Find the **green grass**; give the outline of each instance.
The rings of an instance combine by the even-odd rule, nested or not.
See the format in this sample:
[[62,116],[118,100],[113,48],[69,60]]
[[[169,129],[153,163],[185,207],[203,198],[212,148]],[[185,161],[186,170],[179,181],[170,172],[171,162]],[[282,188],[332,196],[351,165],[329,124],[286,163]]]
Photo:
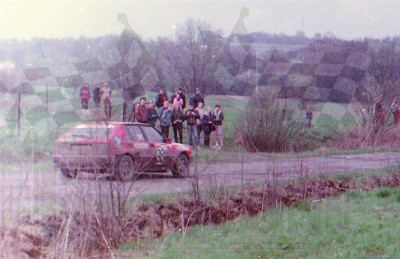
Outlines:
[[[12,106],[12,102],[7,106],[3,106],[0,112],[0,119],[4,119],[5,123],[0,129],[0,147],[3,147],[2,142],[5,141],[9,143],[11,139],[29,151],[51,152],[53,140],[64,131],[75,124],[84,121],[96,120],[100,117],[93,115],[82,115],[80,101],[78,95],[79,90],[71,89],[62,89],[50,87],[48,97],[49,103],[48,107],[44,104],[46,100],[45,86],[35,86],[36,95],[23,95],[21,100],[22,114],[20,135],[18,138],[17,123],[17,111],[16,106]],[[235,123],[244,109],[247,102],[247,97],[215,96],[210,95],[205,97],[206,106],[211,106],[213,110],[216,103],[220,104],[225,116],[224,127],[225,146],[233,142],[235,127]],[[112,97],[113,107],[113,111],[112,120],[120,121],[122,114],[122,106],[123,100],[119,90],[115,90]],[[145,92],[144,95],[148,101],[155,99],[157,93],[153,92]],[[132,102],[128,104],[128,114],[131,111],[133,102],[139,102],[139,97]],[[93,104],[92,101],[89,102],[89,110]],[[49,113],[52,114],[52,118],[48,121]],[[100,120],[103,115],[102,106]],[[184,136],[186,141],[186,136],[185,131]],[[4,145],[5,150],[8,145]],[[16,98],[15,95],[10,97]]]
[[313,202],[302,202],[291,208],[275,209],[253,218],[244,217],[234,222],[219,226],[193,227],[184,234],[180,232],[176,232],[166,237],[155,240],[144,240],[133,243],[127,243],[117,250],[117,255],[129,254],[139,256],[151,256],[151,258],[305,258],[348,258],[371,257],[387,257],[400,256],[400,249],[398,242],[400,227],[400,188],[385,188],[369,192],[359,192],[353,191],[337,197]]
[[[21,104],[22,110],[22,115],[20,136],[17,135],[17,111],[11,102],[3,106],[0,112],[0,119],[4,120],[6,125],[0,126],[0,148],[8,149],[1,143],[5,140],[10,143],[9,138],[14,138],[16,142],[28,151],[51,152],[53,140],[72,125],[83,121],[98,120],[99,116],[81,114],[81,105],[78,95],[79,89],[73,89],[53,87],[49,87],[48,99],[49,103],[48,107],[44,104],[46,100],[45,86],[35,86],[36,95],[23,95]],[[314,113],[313,126],[306,133],[304,146],[309,150],[314,150],[324,146],[329,146],[334,138],[339,138],[357,124],[351,104],[322,103],[313,104]],[[205,95],[205,107],[209,106],[213,109],[215,104],[220,104],[225,116],[223,126],[225,150],[234,148],[235,135],[236,129],[241,127],[237,124],[250,98],[237,96],[225,96]],[[113,105],[113,115],[112,120],[121,121],[123,99],[119,90],[114,90],[112,99]],[[155,100],[157,92],[145,92],[143,95],[149,100]],[[299,117],[304,119],[304,113],[299,102],[294,100],[299,109]],[[128,104],[128,113],[132,108],[132,103],[140,101],[138,96],[134,101]],[[215,156],[204,154],[205,159],[214,159]],[[339,153],[351,153],[354,151],[339,151]],[[50,111],[52,119],[47,120]],[[354,153],[364,152],[366,150],[359,150]],[[186,130],[183,136],[186,142]],[[89,107],[91,108],[93,104],[90,100]],[[15,94],[7,96],[15,98]],[[102,107],[100,119],[103,115]],[[213,133],[211,141],[213,142]],[[334,153],[336,151],[328,151]]]
[[306,151],[299,153],[293,152],[281,153],[277,153],[269,154],[270,156],[277,157],[294,157],[305,156],[303,157],[312,156],[319,156],[340,155],[363,154],[377,153],[388,152],[399,152],[400,150],[400,146],[394,147],[386,147],[382,146],[380,147],[366,147],[347,150],[332,149],[328,148],[324,150],[320,150]]

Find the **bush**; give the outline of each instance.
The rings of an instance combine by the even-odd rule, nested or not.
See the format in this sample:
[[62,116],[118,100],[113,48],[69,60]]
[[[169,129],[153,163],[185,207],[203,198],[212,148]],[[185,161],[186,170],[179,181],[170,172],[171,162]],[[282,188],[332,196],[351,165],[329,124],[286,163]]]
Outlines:
[[237,131],[241,139],[242,144],[251,152],[259,151],[262,152],[283,152],[292,150],[294,145],[298,140],[299,136],[304,132],[304,123],[299,117],[299,113],[297,112],[296,104],[289,100],[275,99],[272,98],[267,94],[257,96],[253,96],[250,100],[244,113],[238,124]]

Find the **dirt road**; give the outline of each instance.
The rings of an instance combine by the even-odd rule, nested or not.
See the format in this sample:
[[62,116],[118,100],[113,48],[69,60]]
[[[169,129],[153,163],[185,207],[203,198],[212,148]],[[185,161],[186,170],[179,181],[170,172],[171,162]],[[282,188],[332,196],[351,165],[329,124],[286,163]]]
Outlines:
[[[344,172],[383,168],[390,165],[398,165],[400,161],[400,153],[385,153],[359,154],[354,155],[308,156],[301,156],[288,158],[259,155],[244,154],[243,157],[234,162],[193,162],[191,169],[193,173],[198,172],[200,189],[204,189],[211,186],[230,185],[238,185],[258,182],[275,177],[281,179],[287,179],[297,177],[301,175],[330,174]],[[0,210],[3,219],[29,212],[44,213],[73,205],[70,199],[87,197],[86,202],[91,203],[91,195],[101,195],[109,198],[109,188],[115,188],[115,184],[103,178],[95,179],[92,175],[81,173],[76,181],[63,178],[58,170],[52,168],[50,162],[46,165],[15,165],[17,173],[4,171],[0,173]],[[129,191],[131,197],[145,194],[186,192],[192,190],[193,178],[181,179],[174,179],[170,173],[164,174],[141,174],[138,180],[125,186],[127,192]]]

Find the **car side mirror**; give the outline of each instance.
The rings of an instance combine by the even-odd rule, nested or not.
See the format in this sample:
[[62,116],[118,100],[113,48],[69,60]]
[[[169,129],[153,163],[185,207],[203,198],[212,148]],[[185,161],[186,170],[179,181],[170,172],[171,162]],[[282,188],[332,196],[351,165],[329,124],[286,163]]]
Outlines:
[[171,144],[172,143],[172,139],[170,138],[164,138],[164,142],[168,144]]

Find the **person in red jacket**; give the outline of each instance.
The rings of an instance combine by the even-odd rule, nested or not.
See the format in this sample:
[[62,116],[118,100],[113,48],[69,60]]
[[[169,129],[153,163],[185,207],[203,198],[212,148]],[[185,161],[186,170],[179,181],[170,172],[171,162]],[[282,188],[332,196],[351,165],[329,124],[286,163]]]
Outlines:
[[80,89],[80,96],[82,109],[83,113],[84,111],[88,111],[88,104],[90,97],[90,91],[88,86],[87,83],[83,83],[82,87]]
[[148,123],[147,116],[147,109],[148,109],[145,104],[146,103],[146,99],[145,97],[141,97],[140,99],[140,103],[137,105],[136,106],[135,117],[137,122],[142,123]]

